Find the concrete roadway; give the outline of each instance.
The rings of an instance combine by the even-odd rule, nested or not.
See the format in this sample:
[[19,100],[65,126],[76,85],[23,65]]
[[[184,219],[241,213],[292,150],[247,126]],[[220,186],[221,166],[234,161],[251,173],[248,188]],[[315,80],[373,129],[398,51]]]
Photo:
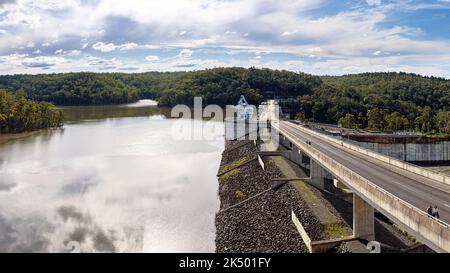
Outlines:
[[429,205],[437,205],[440,213],[440,219],[450,225],[450,186],[442,184],[422,176],[411,173],[373,158],[345,148],[334,145],[315,136],[303,132],[297,129],[299,125],[284,121],[280,121],[280,129],[292,134],[301,141],[305,142],[306,140],[310,141],[313,147],[355,172],[394,195],[400,198],[416,207],[425,211]]

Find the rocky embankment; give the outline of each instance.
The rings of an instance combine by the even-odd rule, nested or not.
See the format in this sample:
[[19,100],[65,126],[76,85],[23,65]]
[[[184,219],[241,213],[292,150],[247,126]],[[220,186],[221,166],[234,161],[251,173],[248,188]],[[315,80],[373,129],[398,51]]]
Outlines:
[[[278,252],[309,252],[291,220],[291,211],[294,210],[297,215],[301,216],[304,227],[313,239],[323,239],[323,228],[318,224],[317,220],[291,185],[287,184],[276,191],[271,191],[259,197],[225,212],[219,212],[216,216],[216,251],[220,253]],[[254,161],[240,168],[231,171],[219,177],[219,195],[221,203],[220,210],[225,209],[259,193],[271,187],[271,179],[283,177],[281,173],[272,160],[265,160],[266,169],[262,170],[258,162]],[[228,170],[256,156],[257,150],[252,141],[226,142],[226,148],[223,154],[220,173]]]
[[[308,235],[313,241],[326,240],[332,237],[336,238],[336,230],[331,230],[321,222],[319,217],[311,208],[311,201],[304,198],[304,191],[301,195],[294,183],[288,183],[276,191],[271,190],[261,196],[236,206],[235,205],[270,188],[272,184],[272,179],[285,177],[279,166],[278,160],[270,157],[264,158],[265,170],[262,169],[257,160],[239,167],[243,163],[257,156],[258,149],[252,141],[227,141],[225,147],[219,172],[219,186],[220,210],[216,215],[216,252],[221,253],[284,253],[288,252],[307,253],[308,250],[291,219],[291,212],[294,211]],[[314,199],[320,199],[330,213],[336,217],[340,230],[346,233],[341,236],[351,234],[352,216],[352,204],[332,194],[322,192],[308,185],[307,191],[314,195]],[[377,219],[375,226],[376,239],[381,242],[399,248],[406,248],[414,243],[394,229],[390,223]],[[366,246],[362,243],[344,242],[329,252],[353,252],[364,251]]]

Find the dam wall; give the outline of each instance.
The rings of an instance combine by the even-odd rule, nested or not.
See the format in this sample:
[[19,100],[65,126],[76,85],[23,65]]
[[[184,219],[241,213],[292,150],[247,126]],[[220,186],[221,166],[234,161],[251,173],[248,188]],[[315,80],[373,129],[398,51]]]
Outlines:
[[443,162],[450,161],[450,141],[444,141],[424,143],[384,143],[362,142],[346,139],[342,139],[344,140],[358,146],[401,160],[409,162]]

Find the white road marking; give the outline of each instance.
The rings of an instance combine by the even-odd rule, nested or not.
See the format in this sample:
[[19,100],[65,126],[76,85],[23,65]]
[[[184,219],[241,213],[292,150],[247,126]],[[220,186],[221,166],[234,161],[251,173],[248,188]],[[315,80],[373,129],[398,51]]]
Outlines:
[[450,208],[450,205],[448,204],[444,204],[445,206]]

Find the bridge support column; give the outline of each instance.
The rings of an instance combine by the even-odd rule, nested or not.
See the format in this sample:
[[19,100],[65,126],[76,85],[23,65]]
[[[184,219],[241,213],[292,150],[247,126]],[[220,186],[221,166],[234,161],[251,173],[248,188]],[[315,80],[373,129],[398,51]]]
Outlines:
[[292,144],[285,136],[281,135],[280,136],[280,143],[284,146],[290,149],[292,149],[293,144],[292,146]]
[[294,162],[298,165],[302,165],[302,157],[301,150],[297,147],[294,145],[292,145],[292,149],[290,153],[290,157],[289,159]]
[[302,151],[302,166],[306,168],[309,168],[310,161],[311,161],[309,157],[304,153]]
[[323,167],[318,164],[318,163],[311,159],[310,162],[310,173],[311,183],[317,187],[321,189],[324,189],[325,183],[325,171]]
[[298,156],[297,154],[298,158],[298,162],[299,162],[298,164],[303,167],[305,167],[305,166],[303,162],[304,160],[303,153],[299,148],[298,150]]
[[369,204],[357,195],[358,194],[353,193],[353,235],[358,238],[364,239],[372,242],[375,238],[374,223],[374,208]]

